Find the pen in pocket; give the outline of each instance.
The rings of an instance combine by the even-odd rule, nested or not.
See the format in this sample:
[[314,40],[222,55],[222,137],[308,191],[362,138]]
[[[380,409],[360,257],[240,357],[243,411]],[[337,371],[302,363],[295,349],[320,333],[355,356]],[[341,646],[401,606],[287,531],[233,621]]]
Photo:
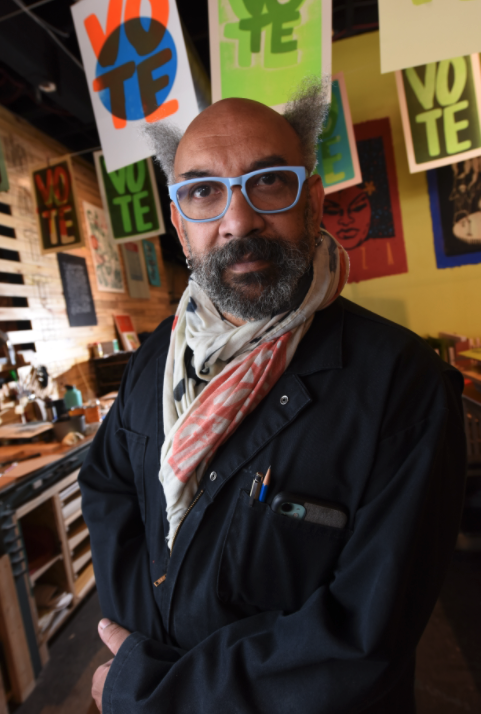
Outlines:
[[261,473],[257,472],[252,484],[250,494],[250,500],[249,504],[252,508],[255,500],[258,500],[261,489],[262,482],[264,477]]
[[269,466],[269,467],[263,481],[262,486],[259,497],[259,502],[265,502],[267,497],[267,494],[270,483],[271,470],[271,466]]

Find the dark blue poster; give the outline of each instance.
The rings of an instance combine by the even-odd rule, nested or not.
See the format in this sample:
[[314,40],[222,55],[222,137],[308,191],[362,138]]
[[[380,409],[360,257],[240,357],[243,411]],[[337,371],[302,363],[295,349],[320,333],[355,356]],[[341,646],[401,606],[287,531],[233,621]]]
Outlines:
[[431,213],[437,266],[440,269],[481,263],[481,158],[475,158],[447,166],[427,171]]

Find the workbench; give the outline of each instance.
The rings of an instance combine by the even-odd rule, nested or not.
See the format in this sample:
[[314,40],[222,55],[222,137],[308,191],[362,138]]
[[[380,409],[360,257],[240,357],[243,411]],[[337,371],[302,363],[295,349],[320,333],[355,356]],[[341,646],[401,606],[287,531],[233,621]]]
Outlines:
[[[0,446],[0,464],[14,458],[20,450],[24,456],[39,453],[39,457],[19,463],[25,473],[19,476],[10,476],[21,469],[16,468],[0,477],[0,640],[2,647],[0,681],[0,714],[7,713],[7,699],[19,704],[26,699],[34,687],[37,678],[48,659],[48,642],[95,585],[88,530],[82,518],[80,492],[77,479],[80,468],[87,454],[93,437],[87,437],[77,445],[69,447],[58,443],[23,443],[19,445]],[[68,605],[62,609],[41,609],[38,604],[40,590],[55,587],[69,599]]]

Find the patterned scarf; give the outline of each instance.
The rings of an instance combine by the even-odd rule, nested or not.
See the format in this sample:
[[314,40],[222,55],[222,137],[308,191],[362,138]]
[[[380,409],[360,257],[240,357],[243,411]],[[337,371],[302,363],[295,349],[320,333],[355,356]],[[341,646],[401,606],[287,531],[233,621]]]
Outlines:
[[323,231],[323,239],[317,247],[313,263],[313,281],[300,307],[289,312],[236,326],[223,319],[204,291],[191,279],[176,312],[165,371],[163,390],[163,408],[165,439],[161,453],[160,480],[163,486],[167,505],[167,516],[170,526],[167,541],[170,549],[178,526],[194,496],[203,473],[217,450],[232,434],[243,420],[269,392],[290,363],[300,341],[311,325],[315,312],[328,306],[339,296],[347,280],[349,267],[348,255],[332,236]]

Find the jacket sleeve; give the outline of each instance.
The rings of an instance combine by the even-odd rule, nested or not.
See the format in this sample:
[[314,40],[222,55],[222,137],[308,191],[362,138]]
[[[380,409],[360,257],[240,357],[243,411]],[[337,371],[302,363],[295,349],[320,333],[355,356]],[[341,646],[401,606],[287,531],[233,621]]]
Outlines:
[[153,597],[144,525],[141,514],[134,473],[129,455],[128,440],[138,439],[137,449],[143,449],[142,437],[124,429],[122,416],[130,389],[136,354],[131,357],[124,375],[118,396],[95,437],[79,476],[82,498],[83,515],[89,529],[97,588],[103,615],[131,631],[145,632],[159,640],[163,637],[159,613]]
[[355,519],[353,534],[342,552],[332,583],[317,590],[298,612],[286,615],[281,612],[264,612],[223,627],[187,653],[135,633],[126,640],[115,657],[104,687],[103,711],[108,714],[209,714],[213,712],[260,713],[347,714],[377,712],[376,704],[390,693],[412,665],[415,648],[435,604],[456,538],[464,489],[465,446],[457,376],[454,372],[443,376],[446,399],[425,418],[382,438],[364,497]]

